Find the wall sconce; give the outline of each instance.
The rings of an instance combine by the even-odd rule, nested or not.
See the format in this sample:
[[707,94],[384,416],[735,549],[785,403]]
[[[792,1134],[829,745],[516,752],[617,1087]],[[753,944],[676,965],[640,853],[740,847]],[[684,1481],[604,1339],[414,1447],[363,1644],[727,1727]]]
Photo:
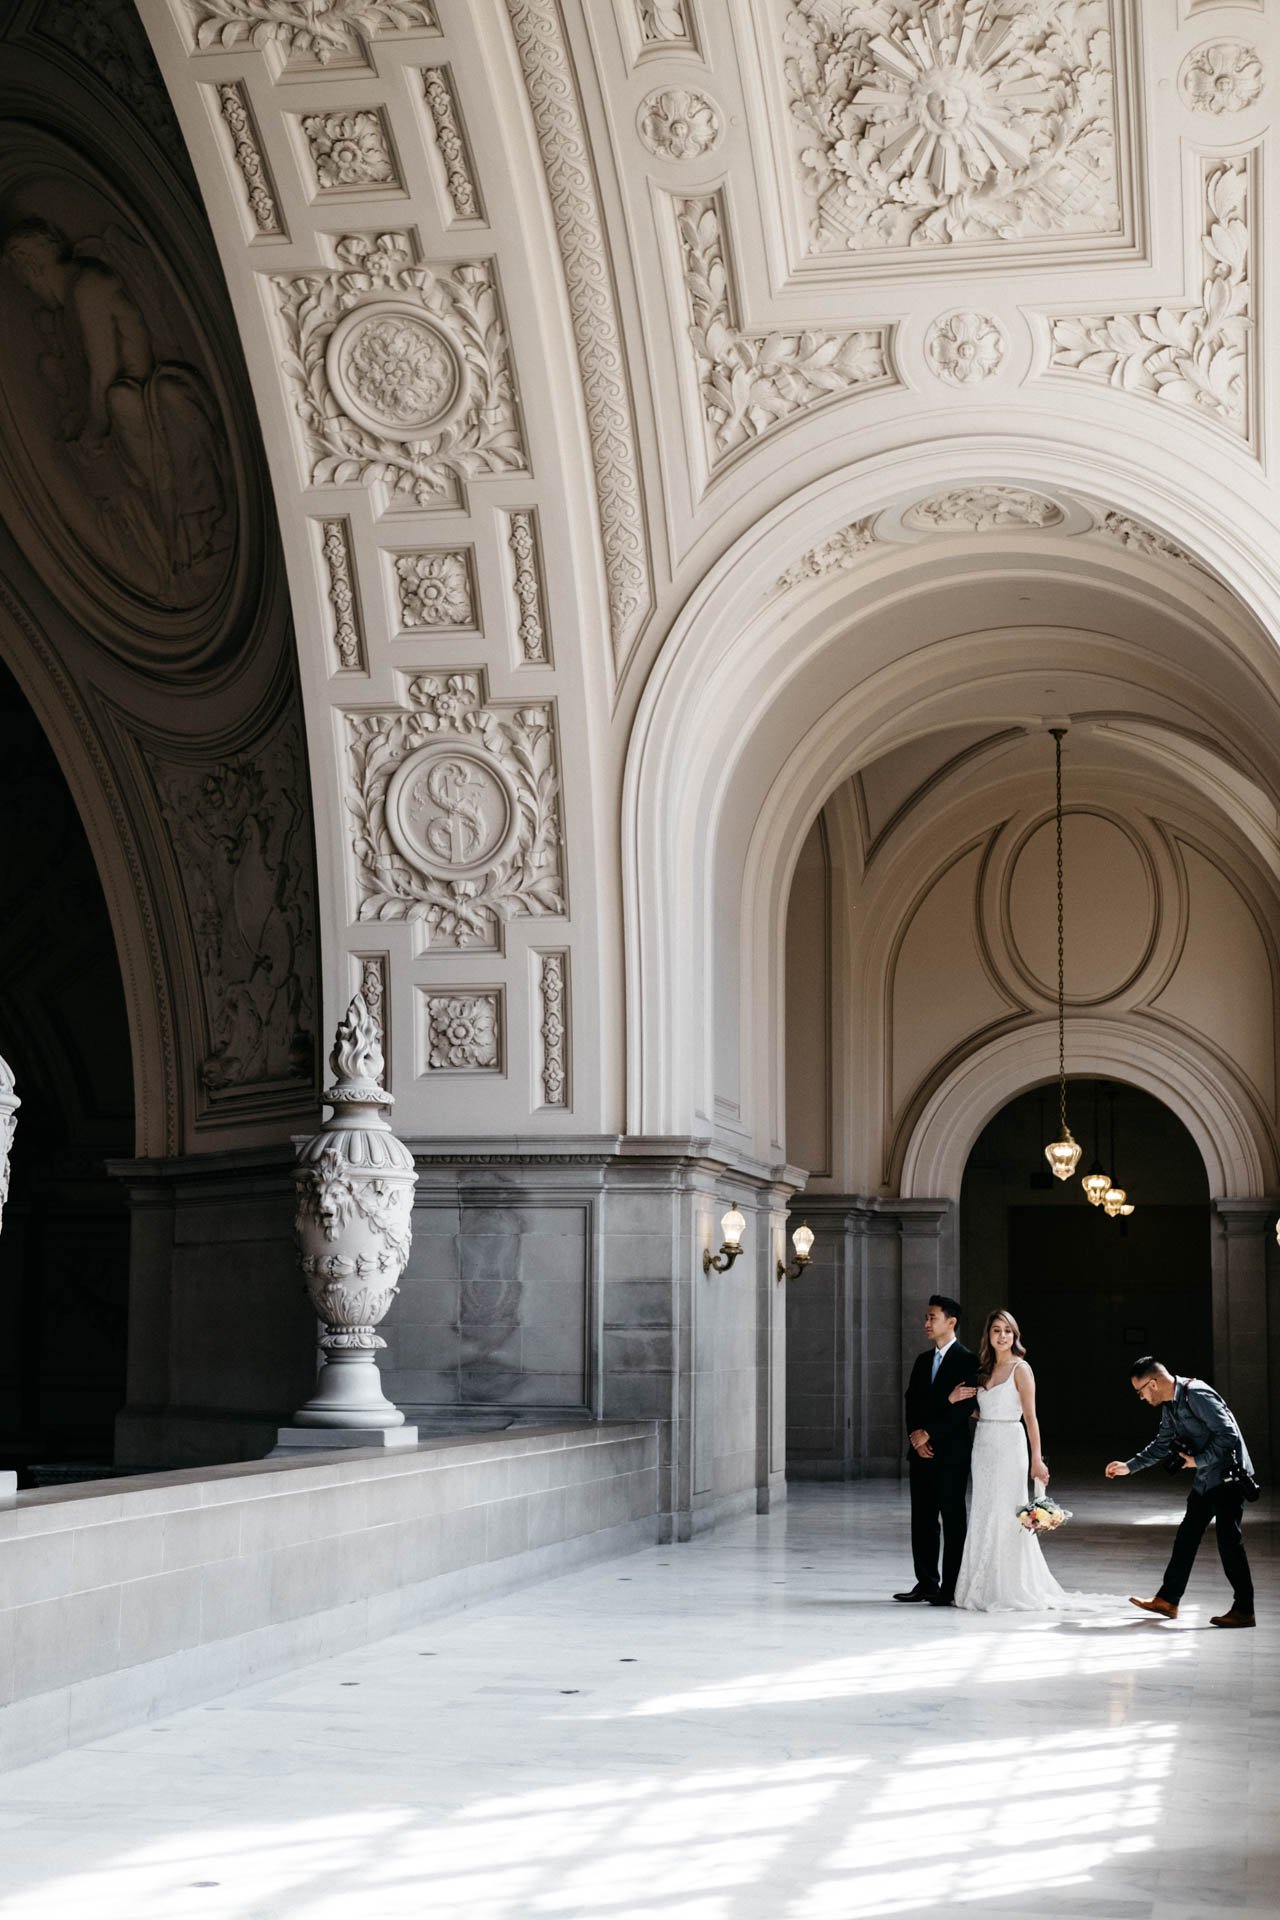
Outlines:
[[811,1260],[811,1250],[815,1236],[806,1222],[794,1230],[792,1238],[796,1258],[789,1266],[782,1260],[777,1261],[777,1278],[780,1283],[784,1279],[793,1280],[799,1277]]
[[720,1272],[728,1270],[743,1251],[741,1241],[747,1222],[743,1215],[732,1202],[730,1208],[722,1218],[721,1228],[724,1239],[718,1255],[713,1255],[710,1249],[705,1249],[703,1255],[703,1273],[713,1270]]

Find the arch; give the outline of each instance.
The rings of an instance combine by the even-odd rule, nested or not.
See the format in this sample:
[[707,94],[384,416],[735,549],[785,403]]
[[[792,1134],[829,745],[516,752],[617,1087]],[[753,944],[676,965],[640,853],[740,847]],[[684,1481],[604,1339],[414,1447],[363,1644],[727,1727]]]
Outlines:
[[[1276,1166],[1267,1130],[1247,1091],[1228,1074],[1220,1060],[1187,1040],[1145,1024],[1079,1016],[1067,1025],[1072,1074],[1126,1081],[1160,1099],[1184,1123],[1204,1161],[1212,1199],[1261,1197],[1275,1182]],[[1015,1028],[976,1048],[944,1078],[924,1103],[903,1149],[897,1183],[903,1198],[959,1198],[965,1165],[983,1127],[1009,1101],[1036,1085],[1057,1080],[1057,1026],[1052,1020]]]
[[[908,673],[892,659],[835,698],[815,720],[790,730],[777,718],[780,699],[799,674],[832,657],[849,630],[851,575],[836,574],[780,603],[770,592],[779,575],[800,554],[911,489],[988,477],[1019,486],[1082,490],[1168,534],[1228,586],[1188,595],[1186,581],[1122,549],[1076,556],[1063,536],[1018,534],[1012,552],[1112,595],[1209,635],[1240,677],[1233,711],[1223,704],[1216,733],[1250,754],[1264,784],[1280,793],[1280,763],[1246,711],[1257,695],[1276,697],[1269,664],[1280,623],[1280,573],[1241,537],[1257,516],[1251,505],[1220,488],[1211,506],[1176,480],[1114,450],[1104,460],[1047,439],[986,433],[882,453],[821,481],[765,517],[712,568],[673,628],[646,687],[630,742],[624,786],[624,900],[627,971],[628,1130],[646,1135],[714,1131],[765,1157],[777,1159],[781,921],[794,862],[811,821],[840,779],[886,742],[909,708],[919,731],[955,721],[947,707],[983,664],[990,675],[1004,635],[975,633],[967,661],[948,643],[947,662],[933,673],[932,708],[920,692],[918,651]],[[1011,563],[1011,542],[993,533],[962,553],[954,541],[875,555],[857,578],[856,616],[864,630],[879,609],[897,610],[924,585],[936,590],[945,570],[981,582],[988,562]],[[717,1108],[711,1058],[716,941],[743,1038],[740,1095]],[[1190,678],[1164,712],[1172,729],[1214,731]],[[740,847],[731,875],[722,842],[727,822]],[[1128,682],[1112,653],[1111,674],[1119,701]],[[903,576],[904,551],[915,565],[911,581]]]

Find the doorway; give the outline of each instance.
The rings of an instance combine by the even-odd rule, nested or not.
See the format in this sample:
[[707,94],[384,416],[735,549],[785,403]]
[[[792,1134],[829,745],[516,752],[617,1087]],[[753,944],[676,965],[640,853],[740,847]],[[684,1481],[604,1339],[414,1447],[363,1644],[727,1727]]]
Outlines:
[[[1061,1184],[1048,1173],[1042,1147],[1055,1134],[1056,1091],[1037,1088],[1014,1099],[989,1122],[969,1155],[960,1201],[960,1272],[967,1335],[975,1346],[987,1313],[1003,1304],[1017,1317],[1037,1379],[1037,1395],[1049,1464],[1093,1466],[1111,1456],[1126,1457],[1151,1438],[1151,1415],[1133,1396],[1128,1369],[1139,1354],[1153,1352],[1175,1371],[1213,1378],[1210,1206],[1206,1170],[1189,1132],[1169,1109],[1144,1091],[1113,1081],[1073,1080],[1069,1100],[1073,1131],[1085,1150],[1075,1179]],[[1125,1187],[1136,1208],[1131,1216],[1111,1218],[1088,1202],[1080,1181],[1095,1159]]]
[[0,1240],[0,1304],[9,1334],[0,1350],[0,1466],[18,1471],[20,1487],[83,1478],[110,1469],[114,1418],[125,1399],[130,1220],[124,1191],[106,1172],[107,1159],[132,1155],[134,1144],[133,1082],[126,1005],[111,925],[91,850],[69,788],[35,715],[9,671],[0,666],[0,752],[6,772],[5,857],[0,863],[0,1051],[14,1073],[20,1104]]

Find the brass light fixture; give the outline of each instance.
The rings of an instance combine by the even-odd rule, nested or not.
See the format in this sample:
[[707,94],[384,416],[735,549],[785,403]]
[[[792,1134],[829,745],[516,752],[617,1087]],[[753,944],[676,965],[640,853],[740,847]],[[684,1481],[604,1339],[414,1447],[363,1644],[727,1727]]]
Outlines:
[[815,1236],[806,1221],[794,1230],[792,1237],[795,1254],[795,1260],[789,1265],[780,1259],[777,1263],[777,1278],[780,1283],[783,1279],[792,1280],[798,1278],[811,1261],[811,1250]]
[[1045,1155],[1054,1177],[1065,1182],[1074,1176],[1083,1150],[1072,1135],[1067,1122],[1065,1058],[1064,925],[1062,766],[1062,741],[1066,728],[1050,728],[1055,745],[1055,803],[1057,902],[1057,948],[1058,970],[1057,997],[1058,1032],[1058,1080],[1060,1131],[1059,1138],[1045,1148]]
[[1090,1204],[1095,1207],[1102,1204],[1105,1193],[1111,1185],[1110,1175],[1104,1171],[1098,1155],[1100,1147],[1099,1112],[1099,1087],[1096,1078],[1094,1084],[1094,1127],[1095,1157],[1088,1172],[1082,1178],[1081,1184]]
[[740,1243],[747,1224],[745,1217],[737,1208],[735,1203],[731,1202],[730,1208],[721,1220],[723,1242],[718,1255],[713,1255],[710,1249],[703,1249],[703,1273],[711,1271],[723,1272],[729,1269],[744,1250]]
[[[1127,1217],[1135,1211],[1134,1203],[1128,1201],[1126,1190],[1113,1178],[1103,1196],[1102,1205],[1108,1217]],[[1113,1090],[1110,1094],[1110,1133],[1112,1166],[1116,1164],[1115,1094]]]

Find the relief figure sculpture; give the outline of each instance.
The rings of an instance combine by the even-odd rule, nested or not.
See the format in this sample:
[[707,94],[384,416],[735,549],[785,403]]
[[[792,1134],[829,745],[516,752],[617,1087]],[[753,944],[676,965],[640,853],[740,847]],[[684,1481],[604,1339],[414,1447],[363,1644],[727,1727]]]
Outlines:
[[[12,223],[0,246],[2,265],[36,300],[34,368],[58,407],[58,438],[71,455],[93,506],[98,537],[133,588],[163,606],[187,606],[207,589],[208,562],[231,546],[233,535],[232,497],[224,435],[215,399],[200,371],[181,359],[163,357],[144,308],[156,310],[143,296],[148,268],[144,249],[117,228],[106,237],[73,243],[62,229],[36,214]],[[107,255],[128,256],[128,278]]]

